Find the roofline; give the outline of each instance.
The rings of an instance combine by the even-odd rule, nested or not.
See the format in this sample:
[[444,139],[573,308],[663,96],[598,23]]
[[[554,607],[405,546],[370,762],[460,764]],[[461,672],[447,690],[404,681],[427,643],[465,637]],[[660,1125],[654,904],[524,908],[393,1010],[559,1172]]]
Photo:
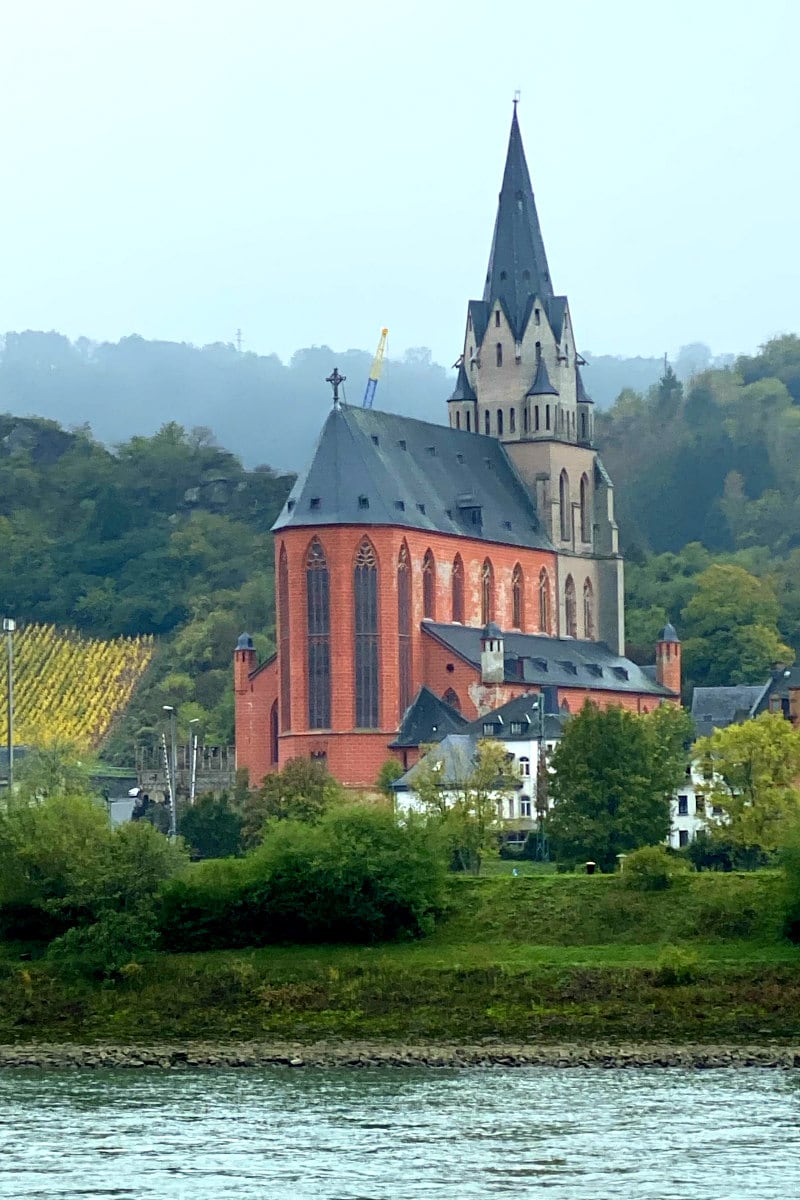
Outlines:
[[[304,524],[293,521],[291,525],[273,526],[271,531],[276,538],[292,530],[313,529],[322,531],[327,528],[344,529],[348,528],[361,531],[367,530],[371,527],[383,529],[394,529],[403,533],[416,532],[426,533],[432,537],[452,539],[454,543],[462,543],[466,541],[473,541],[485,545],[493,545],[522,552],[529,550],[544,554],[556,555],[557,551],[551,546],[541,546],[525,545],[483,537],[479,537],[467,532],[462,534],[442,531],[421,525],[383,523],[379,520],[355,524],[351,522],[317,521]],[[546,531],[537,531],[537,536],[547,538]],[[513,463],[508,458],[513,470]]]
[[277,658],[278,654],[277,650],[250,672],[249,672],[248,677],[251,681],[273,663]]

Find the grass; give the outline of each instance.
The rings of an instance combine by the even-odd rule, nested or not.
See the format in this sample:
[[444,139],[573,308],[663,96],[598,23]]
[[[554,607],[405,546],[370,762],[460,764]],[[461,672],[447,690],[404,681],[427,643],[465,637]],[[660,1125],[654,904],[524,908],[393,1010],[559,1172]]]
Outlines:
[[734,1042],[796,1039],[800,1028],[800,949],[779,938],[780,875],[764,872],[747,875],[691,875],[665,893],[635,893],[609,878],[542,875],[451,881],[449,915],[430,938],[419,942],[361,946],[296,946],[157,957],[131,967],[111,986],[44,962],[13,961],[12,946],[0,955],[0,1041],[141,1042],[188,1038],[213,1040],[354,1038],[367,1040],[468,1042],[490,1037],[510,1041],[641,1040]]

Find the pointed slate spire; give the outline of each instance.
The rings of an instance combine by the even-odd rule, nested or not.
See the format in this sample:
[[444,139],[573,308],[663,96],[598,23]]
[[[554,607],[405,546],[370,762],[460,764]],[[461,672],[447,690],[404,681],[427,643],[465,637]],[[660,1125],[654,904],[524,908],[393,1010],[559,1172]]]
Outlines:
[[576,369],[577,395],[577,399],[578,403],[589,404],[593,404],[593,401],[586,391],[580,368],[579,366]]
[[558,391],[554,388],[551,382],[543,359],[540,359],[533,382],[525,395],[529,396],[550,395],[559,395]]
[[519,339],[523,331],[523,324],[531,297],[537,296],[545,301],[554,295],[518,122],[515,104],[483,300],[490,304],[497,299],[501,300],[515,336]]
[[470,383],[462,361],[459,365],[456,383],[453,391],[447,400],[452,401],[475,401],[477,397]]

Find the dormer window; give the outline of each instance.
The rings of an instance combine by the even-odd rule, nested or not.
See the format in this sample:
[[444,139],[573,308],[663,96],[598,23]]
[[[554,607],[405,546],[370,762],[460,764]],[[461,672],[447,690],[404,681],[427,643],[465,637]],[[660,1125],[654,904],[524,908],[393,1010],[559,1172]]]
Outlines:
[[369,498],[365,495],[360,495],[358,498],[358,507],[362,510],[369,509]]
[[500,279],[501,281],[505,281],[507,279],[507,275],[506,271],[501,271],[500,274]]
[[317,497],[311,497],[309,505],[310,510],[319,510],[321,506],[321,498]]
[[483,725],[483,732],[484,736],[494,736],[495,729],[493,724],[486,721]]

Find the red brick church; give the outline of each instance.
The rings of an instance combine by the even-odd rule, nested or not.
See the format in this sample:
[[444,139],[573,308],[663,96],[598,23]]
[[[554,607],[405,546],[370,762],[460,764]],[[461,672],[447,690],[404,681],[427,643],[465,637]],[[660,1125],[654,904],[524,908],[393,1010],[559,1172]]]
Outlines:
[[250,637],[244,633],[234,653],[237,766],[248,768],[252,784],[297,756],[316,758],[346,785],[370,787],[387,757],[411,765],[419,748],[454,711],[472,719],[521,694],[542,690],[551,706],[575,712],[589,695],[599,705],[621,704],[639,712],[676,699],[680,689],[680,645],[672,627],[665,628],[651,669],[624,658],[624,585],[610,479],[593,446],[593,406],[584,386],[568,300],[554,294],[515,108],[483,297],[470,302],[456,384],[448,402],[449,426],[341,404],[335,399],[308,469],[299,477],[275,525],[277,654],[258,665]]

